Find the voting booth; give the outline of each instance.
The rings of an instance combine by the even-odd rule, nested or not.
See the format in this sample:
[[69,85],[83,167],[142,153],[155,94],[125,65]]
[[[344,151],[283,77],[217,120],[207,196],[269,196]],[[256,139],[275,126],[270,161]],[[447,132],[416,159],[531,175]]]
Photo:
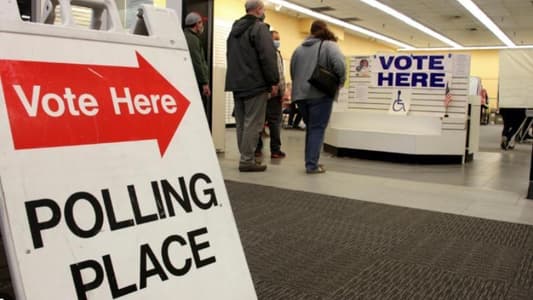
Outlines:
[[[518,142],[523,140],[533,125],[533,87],[531,83],[533,79],[533,49],[507,49],[499,51],[499,85],[498,106],[501,108],[509,108],[517,110],[524,109],[524,113],[525,117],[515,137]],[[533,199],[533,152],[532,150],[529,180],[527,199]]]
[[353,154],[371,158],[380,158],[394,160],[463,163],[468,153],[466,146],[468,127],[468,115],[470,60],[469,55],[453,54],[416,54],[400,53],[398,54],[379,54],[368,56],[355,56],[347,58],[348,79],[340,93],[332,114],[325,138],[325,150],[341,156]]
[[[143,6],[134,30],[122,29],[114,2],[109,0],[69,0],[51,1],[59,3],[62,23],[56,25],[24,22],[20,19],[16,0],[0,1],[0,186],[1,229],[17,300],[30,299],[257,299],[206,120],[185,39],[178,19],[173,11]],[[85,6],[93,10],[90,28],[79,28],[73,21],[70,4]]]

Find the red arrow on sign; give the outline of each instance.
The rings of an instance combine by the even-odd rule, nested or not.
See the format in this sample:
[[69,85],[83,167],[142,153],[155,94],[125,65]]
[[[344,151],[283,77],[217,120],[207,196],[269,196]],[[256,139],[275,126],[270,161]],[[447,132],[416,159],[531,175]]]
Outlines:
[[162,157],[190,104],[190,102],[137,52],[138,67],[127,67],[7,60],[0,60],[0,75],[15,149],[29,149],[146,140],[157,139]]

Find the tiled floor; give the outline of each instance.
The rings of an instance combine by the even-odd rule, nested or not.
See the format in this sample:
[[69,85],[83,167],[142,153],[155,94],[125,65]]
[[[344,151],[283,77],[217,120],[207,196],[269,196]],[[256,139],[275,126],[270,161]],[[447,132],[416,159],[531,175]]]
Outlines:
[[511,151],[500,151],[499,144],[501,126],[497,125],[481,126],[480,152],[476,154],[473,162],[463,165],[417,165],[372,161],[350,158],[337,158],[323,152],[321,159],[327,170],[326,174],[314,175],[306,175],[303,164],[304,131],[282,130],[282,150],[288,153],[288,158],[271,161],[267,147],[265,152],[268,169],[263,173],[238,173],[238,154],[234,129],[226,129],[225,153],[219,154],[219,160],[225,179],[273,186],[339,196],[355,199],[472,216],[519,223],[533,224],[533,200],[525,199],[529,183],[529,173],[532,144],[521,144]]

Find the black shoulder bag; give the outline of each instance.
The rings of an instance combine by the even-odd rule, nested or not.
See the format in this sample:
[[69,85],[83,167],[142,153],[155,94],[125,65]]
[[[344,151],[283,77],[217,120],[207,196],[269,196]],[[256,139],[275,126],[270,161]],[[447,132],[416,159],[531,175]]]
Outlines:
[[336,74],[335,74],[319,64],[320,53],[323,42],[321,40],[320,44],[317,57],[317,63],[315,68],[311,76],[308,80],[309,83],[330,97],[334,97],[339,87],[339,79]]

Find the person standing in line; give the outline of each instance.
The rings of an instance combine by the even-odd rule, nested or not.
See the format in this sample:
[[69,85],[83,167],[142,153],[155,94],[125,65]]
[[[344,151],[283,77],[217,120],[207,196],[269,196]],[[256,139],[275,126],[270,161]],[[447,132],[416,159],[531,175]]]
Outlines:
[[282,113],[288,114],[287,126],[286,129],[297,129],[301,130],[305,129],[299,125],[302,119],[302,117],[298,110],[296,103],[291,100],[292,92],[291,82],[287,82],[285,86],[285,92],[282,101],[283,105],[286,106]]
[[306,128],[300,126],[300,123],[302,119],[302,117],[297,106],[295,102],[291,102],[290,106],[290,110],[288,120],[288,127],[294,129],[303,130]]
[[[334,97],[329,96],[313,86],[308,81],[318,63],[336,75],[339,80],[339,88],[343,86],[346,78],[345,71],[345,58],[336,42],[337,38],[327,27],[326,23],[322,21],[314,21],[311,26],[310,30],[310,34],[298,48],[294,52],[291,59],[291,65],[290,69],[292,84],[292,100],[297,103],[306,125],[305,152],[305,167],[308,174],[325,173],[324,167],[318,163],[323,142],[325,132],[331,113],[334,99],[338,96],[338,92]],[[320,48],[320,56],[318,57],[319,50]]]
[[209,70],[205,54],[204,48],[203,48],[200,36],[204,31],[204,24],[203,19],[197,12],[192,12],[186,15],[184,32],[191,58],[198,86],[202,97],[203,106],[207,117],[210,118],[210,107],[208,107],[208,99],[211,95],[211,91],[209,85]]
[[501,143],[500,145],[502,150],[514,149],[515,145],[515,139],[519,129],[526,116],[525,115],[525,108],[517,108],[499,107],[499,113],[501,114],[503,121],[503,127],[501,136]]
[[489,121],[489,99],[487,91],[483,86],[480,91],[481,104],[480,107],[480,125],[488,125]]
[[234,100],[236,127],[237,141],[240,154],[239,171],[244,172],[259,172],[265,171],[267,166],[255,161],[255,151],[257,144],[258,136],[262,129],[265,120],[266,106],[270,92],[273,96],[278,94],[279,73],[278,71],[276,51],[271,35],[267,26],[263,21],[265,17],[264,12],[265,10],[263,0],[247,0],[245,4],[246,15],[234,22],[227,41],[227,69],[225,90],[233,92]]
[[[283,59],[279,50],[280,44],[280,36],[278,31],[271,31],[271,35],[273,40],[274,46],[276,48],[277,62],[279,77],[278,90],[277,94],[271,93],[267,103],[266,114],[265,119],[269,127],[270,139],[270,148],[271,158],[279,159],[284,157],[287,155],[281,149],[281,143],[280,130],[282,118],[282,97],[285,92],[285,84]],[[263,145],[262,134],[260,134],[257,146],[255,152],[256,157],[262,156],[262,151]]]

